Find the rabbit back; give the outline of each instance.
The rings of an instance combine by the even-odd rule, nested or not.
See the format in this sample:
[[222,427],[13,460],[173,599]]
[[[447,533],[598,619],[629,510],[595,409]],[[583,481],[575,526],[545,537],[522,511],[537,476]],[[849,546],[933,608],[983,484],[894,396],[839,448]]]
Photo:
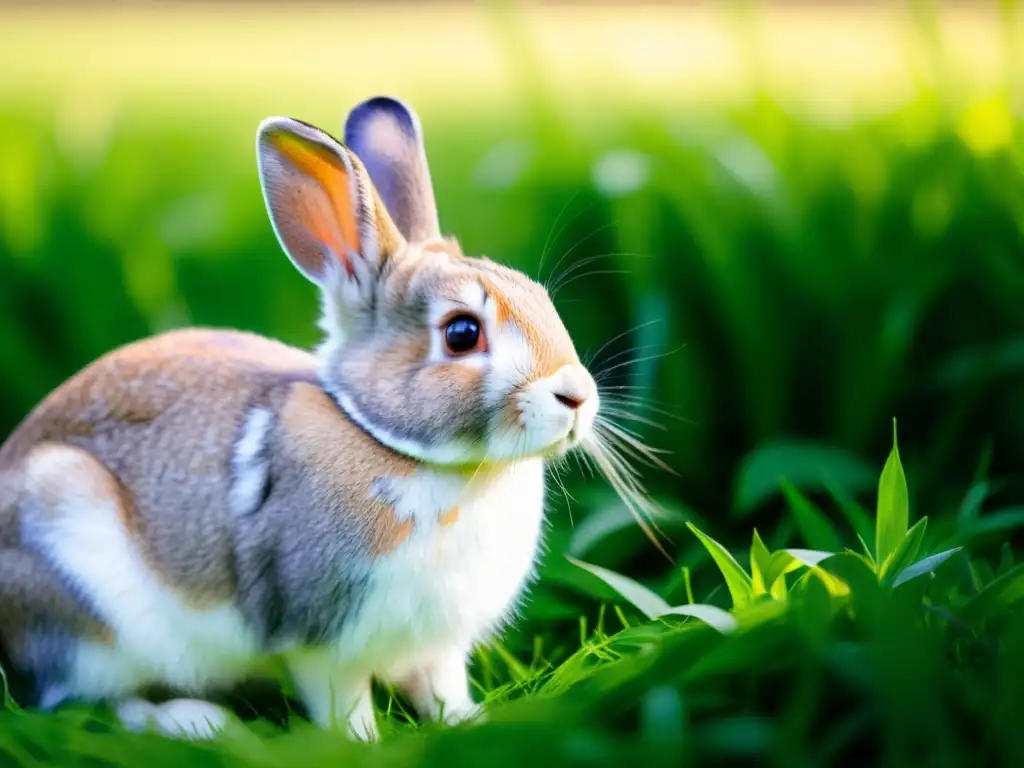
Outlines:
[[[170,332],[120,347],[96,360],[47,396],[0,448],[0,473],[17,477],[27,459],[55,445],[73,446],[93,457],[115,477],[125,493],[125,524],[145,545],[148,560],[167,582],[199,604],[218,604],[233,594],[230,558],[232,514],[228,500],[238,493],[232,468],[233,448],[242,436],[246,415],[292,381],[315,381],[315,359],[311,354],[251,333],[211,329],[190,329]],[[2,514],[0,542],[11,545],[19,539],[16,516]]]

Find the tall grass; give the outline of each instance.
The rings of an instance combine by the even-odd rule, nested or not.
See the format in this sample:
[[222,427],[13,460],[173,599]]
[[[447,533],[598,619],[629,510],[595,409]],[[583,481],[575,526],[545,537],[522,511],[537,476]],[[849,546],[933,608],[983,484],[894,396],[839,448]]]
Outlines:
[[[312,730],[276,694],[259,703],[248,727],[211,746],[179,745],[111,729],[102,711],[8,712],[0,725],[0,760],[70,764],[434,764],[460,762],[672,765],[743,758],[814,766],[857,757],[878,765],[1022,763],[1013,727],[1022,702],[1022,578],[1015,545],[1024,516],[1024,185],[1018,66],[1009,54],[999,77],[979,82],[950,52],[925,4],[913,24],[896,34],[914,55],[910,90],[862,108],[852,101],[830,112],[806,110],[757,51],[771,14],[757,7],[733,17],[734,49],[748,52],[753,85],[746,100],[659,105],[608,85],[596,103],[551,83],[519,15],[502,16],[501,44],[520,98],[477,102],[418,90],[443,225],[471,252],[484,253],[560,286],[556,301],[577,343],[608,387],[631,387],[628,407],[647,420],[630,424],[679,474],[645,469],[644,481],[658,500],[670,560],[655,551],[608,488],[567,475],[568,498],[552,492],[552,521],[541,577],[523,620],[499,645],[480,651],[472,673],[492,716],[486,725],[450,730],[414,726],[386,690],[378,693],[389,723],[381,748],[360,748]],[[315,296],[282,255],[267,222],[256,180],[251,136],[260,117],[306,104],[311,112],[294,114],[334,130],[345,104],[324,105],[300,94],[277,101],[249,82],[247,100],[192,108],[153,86],[151,102],[111,99],[112,108],[34,93],[23,81],[0,102],[0,432],[7,433],[48,390],[111,346],[183,323],[244,327],[308,347],[314,342]],[[343,90],[380,81],[351,74]],[[923,560],[918,577],[893,583]]]

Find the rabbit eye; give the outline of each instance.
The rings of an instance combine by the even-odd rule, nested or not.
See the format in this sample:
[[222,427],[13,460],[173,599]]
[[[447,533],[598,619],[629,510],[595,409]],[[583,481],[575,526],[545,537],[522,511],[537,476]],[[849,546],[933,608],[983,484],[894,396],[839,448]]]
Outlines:
[[464,355],[478,350],[482,345],[482,334],[479,321],[471,315],[461,314],[449,320],[444,328],[444,338],[447,351],[454,355]]

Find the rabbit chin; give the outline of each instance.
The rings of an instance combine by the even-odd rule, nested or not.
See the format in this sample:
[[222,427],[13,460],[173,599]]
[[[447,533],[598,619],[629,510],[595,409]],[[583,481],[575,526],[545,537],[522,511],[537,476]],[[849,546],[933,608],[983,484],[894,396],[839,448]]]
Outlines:
[[597,397],[593,397],[575,411],[570,411],[560,405],[554,405],[549,393],[539,391],[535,397],[529,391],[519,397],[519,416],[515,424],[505,424],[491,431],[491,436],[486,447],[487,459],[491,461],[511,461],[527,458],[558,458],[579,446],[592,434],[597,410]]
[[494,435],[487,448],[485,460],[489,462],[501,463],[527,459],[546,459],[559,458],[580,445],[589,430],[572,426],[556,431],[542,431],[512,427],[507,428]]

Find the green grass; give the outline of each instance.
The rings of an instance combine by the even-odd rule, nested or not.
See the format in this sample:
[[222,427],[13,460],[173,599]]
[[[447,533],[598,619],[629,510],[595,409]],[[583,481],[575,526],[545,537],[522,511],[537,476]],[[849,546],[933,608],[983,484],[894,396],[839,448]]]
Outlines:
[[[1018,63],[974,27],[962,26],[987,65],[970,67],[925,14],[892,36],[917,54],[908,92],[872,81],[886,98],[804,104],[813,72],[757,58],[757,23],[763,14],[730,16],[749,82],[729,97],[673,99],[669,75],[637,96],[625,75],[586,95],[571,89],[520,46],[513,26],[488,44],[505,52],[459,96],[457,57],[445,59],[444,88],[431,89],[427,58],[401,70],[424,123],[443,224],[466,247],[546,278],[566,278],[556,302],[578,344],[610,386],[635,386],[636,429],[679,474],[644,468],[644,481],[660,505],[668,559],[657,553],[607,488],[571,471],[551,494],[551,525],[539,580],[521,619],[499,644],[479,650],[472,670],[478,697],[488,702],[489,722],[452,730],[413,724],[387,691],[378,691],[385,741],[370,749],[313,730],[274,693],[237,708],[248,724],[214,745],[179,744],[113,729],[101,709],[0,714],[0,763],[90,765],[473,764],[670,765],[751,761],[792,766],[862,760],[871,765],[1024,764],[1014,726],[1024,706],[1024,572],[1017,549],[1024,520],[1024,156]],[[340,85],[301,82],[304,50],[323,50],[325,40],[291,32],[277,78],[262,52],[273,45],[274,18],[249,28],[203,27],[204,41],[232,31],[232,54],[258,69],[233,90],[237,72],[211,44],[182,70],[168,66],[170,37],[111,22],[108,39],[74,35],[77,24],[10,26],[12,77],[0,102],[0,435],[6,434],[49,389],[110,347],[164,328],[190,323],[248,328],[304,346],[314,343],[315,295],[277,247],[260,200],[251,140],[259,118],[282,110],[334,130],[349,100],[386,82],[378,75],[345,68]],[[82,63],[28,55],[60,29]],[[512,75],[482,106],[476,99],[498,70]],[[162,40],[168,47],[150,63],[138,53]],[[196,100],[181,100],[191,77]]]
[[[456,762],[519,765],[535,759],[545,764],[614,765],[626,760],[665,766],[747,758],[788,765],[821,765],[856,759],[875,765],[1011,765],[1024,756],[1016,723],[1024,701],[1024,569],[1007,546],[996,569],[959,546],[937,552],[926,535],[928,516],[912,516],[895,437],[879,479],[874,515],[856,506],[856,519],[874,527],[874,542],[836,551],[767,547],[755,530],[749,553],[733,553],[690,523],[688,527],[715,563],[698,569],[710,588],[694,588],[687,568],[681,585],[646,586],[622,574],[576,560],[547,582],[601,606],[592,624],[581,617],[577,648],[535,648],[532,658],[511,658],[500,646],[480,652],[475,677],[489,709],[489,721],[450,729],[417,725],[387,690],[378,692],[386,733],[381,745],[357,745],[316,730],[288,710],[285,699],[265,701],[257,720],[243,702],[237,708],[249,724],[232,728],[216,744],[187,744],[120,732],[99,709],[68,709],[54,716],[20,712],[11,704],[0,746],[17,764],[118,765],[224,765],[333,764],[402,765]],[[803,499],[807,512],[824,520],[821,509]]]

